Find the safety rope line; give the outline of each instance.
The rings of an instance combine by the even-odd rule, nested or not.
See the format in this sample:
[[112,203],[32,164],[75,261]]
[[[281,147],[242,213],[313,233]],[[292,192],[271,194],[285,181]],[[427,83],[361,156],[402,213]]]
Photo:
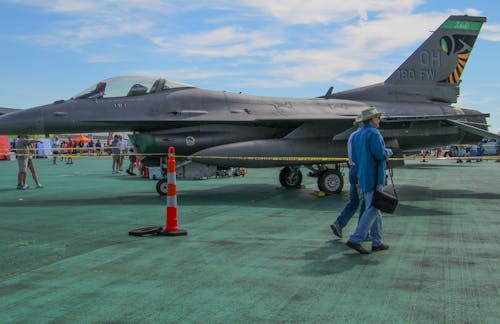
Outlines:
[[[84,151],[85,150],[91,151],[102,150],[109,150],[115,148],[122,148],[119,146],[108,146],[104,147],[69,147],[71,148],[63,147],[57,147],[55,148],[51,147],[31,148],[24,148],[20,149],[12,148],[9,150],[14,152],[19,150],[22,151],[35,151],[39,150],[43,151],[50,150],[54,150],[58,151],[67,150]],[[134,148],[134,146],[125,146],[126,149]]]
[[[230,160],[261,161],[283,161],[287,162],[291,161],[304,162],[312,161],[327,162],[346,162],[349,160],[344,157],[293,157],[255,156],[210,156],[188,155],[176,155],[176,158],[185,159],[191,158],[194,159]],[[102,151],[100,155],[95,152],[84,152],[77,154],[70,154],[66,153],[58,154],[45,154],[27,153],[20,154],[16,153],[16,156],[23,156],[42,157],[46,158],[48,156],[55,157],[90,158],[96,158],[118,156],[137,156],[141,157],[152,156],[166,156],[166,153],[145,153],[109,154]],[[500,156],[486,155],[481,156],[457,157],[426,157],[426,160],[496,160],[500,159]],[[422,156],[407,156],[409,157],[393,158],[388,159],[391,161],[403,161],[422,160]],[[1,150],[0,150],[0,154],[10,154]],[[53,149],[44,149],[48,151]]]

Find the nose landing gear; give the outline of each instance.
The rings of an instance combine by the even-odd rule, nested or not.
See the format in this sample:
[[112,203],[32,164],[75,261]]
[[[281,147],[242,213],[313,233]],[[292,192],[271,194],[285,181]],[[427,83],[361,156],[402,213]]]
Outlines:
[[286,167],[282,169],[279,176],[279,180],[281,185],[286,188],[297,188],[301,186],[302,180],[303,179],[302,174],[299,167],[294,166],[292,167]]

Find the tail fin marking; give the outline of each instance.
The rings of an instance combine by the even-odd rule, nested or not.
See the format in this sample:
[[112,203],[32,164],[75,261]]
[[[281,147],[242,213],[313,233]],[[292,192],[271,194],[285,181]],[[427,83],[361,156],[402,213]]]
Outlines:
[[431,85],[436,83],[455,84],[460,83],[460,78],[469,57],[482,25],[486,21],[486,17],[475,17],[464,15],[462,16],[451,16],[418,48],[386,81],[386,83],[395,84],[426,84]]

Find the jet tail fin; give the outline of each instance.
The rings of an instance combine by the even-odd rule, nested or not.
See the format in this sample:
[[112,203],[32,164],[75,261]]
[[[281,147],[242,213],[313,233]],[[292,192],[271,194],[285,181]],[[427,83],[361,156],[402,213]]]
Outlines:
[[458,16],[452,15],[418,48],[399,68],[394,71],[384,83],[337,93],[330,96],[330,98],[361,100],[406,101],[418,101],[422,102],[435,101],[447,103],[456,103],[459,92],[459,86],[462,73],[470,55],[483,23],[486,22],[486,17],[478,17],[463,15]]
[[[476,17],[464,15],[460,16],[451,16],[385,81],[385,84],[400,86],[410,86],[414,87],[419,91],[432,96],[428,99],[447,102],[456,102],[460,80],[463,71],[468,60],[483,23],[486,21],[486,17]],[[425,88],[436,87],[437,85],[441,89],[437,93],[433,90],[431,95]]]

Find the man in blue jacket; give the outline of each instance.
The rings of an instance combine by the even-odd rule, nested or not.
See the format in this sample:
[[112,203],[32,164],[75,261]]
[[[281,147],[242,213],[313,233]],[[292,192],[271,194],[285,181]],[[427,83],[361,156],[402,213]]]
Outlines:
[[357,119],[364,124],[361,130],[354,135],[351,140],[351,157],[356,167],[356,177],[358,181],[358,191],[360,202],[366,207],[354,233],[350,237],[346,245],[351,248],[362,254],[370,253],[361,244],[369,233],[372,241],[372,251],[379,251],[389,249],[388,245],[383,243],[382,228],[382,216],[380,211],[372,206],[373,195],[375,190],[382,191],[385,181],[385,172],[386,164],[385,159],[392,155],[392,151],[385,148],[384,140],[378,129],[381,115],[376,108],[370,108],[363,111]]

